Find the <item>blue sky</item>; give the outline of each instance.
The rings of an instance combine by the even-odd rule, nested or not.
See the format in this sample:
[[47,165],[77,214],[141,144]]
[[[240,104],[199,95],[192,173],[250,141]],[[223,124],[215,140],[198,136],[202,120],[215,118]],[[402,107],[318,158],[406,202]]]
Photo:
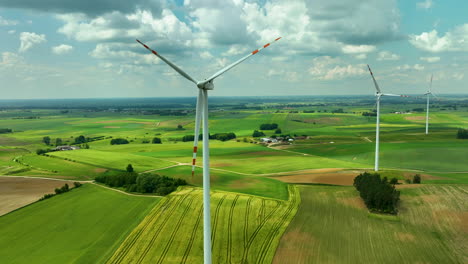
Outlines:
[[452,0],[330,0],[264,1],[228,0],[224,1],[206,0],[163,1],[153,0],[84,0],[80,1],[60,0],[0,0],[0,81],[3,99],[24,98],[152,97],[165,96],[196,96],[197,88],[135,42],[136,37],[179,66],[197,80],[202,80],[223,67],[280,36],[282,39],[216,79],[215,88],[210,94],[217,96],[374,94],[372,82],[365,65],[370,64],[383,91],[390,93],[419,94],[426,91],[430,77],[434,73],[433,91],[440,94],[463,93],[468,92],[468,1]]

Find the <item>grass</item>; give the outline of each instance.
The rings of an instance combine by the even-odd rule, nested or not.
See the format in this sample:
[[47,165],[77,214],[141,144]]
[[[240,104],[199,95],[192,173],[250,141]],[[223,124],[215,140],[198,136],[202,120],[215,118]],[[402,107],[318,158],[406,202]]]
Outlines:
[[115,250],[132,229],[143,219],[151,208],[158,202],[160,198],[139,197],[129,196],[86,183],[81,187],[43,201],[38,202],[4,216],[0,217],[0,263],[103,263]]
[[466,220],[467,203],[459,203],[468,199],[466,186],[443,185],[427,186],[411,189],[402,189],[400,213],[397,217],[371,214],[363,206],[362,201],[353,187],[315,186],[299,186],[302,202],[296,215],[281,240],[274,263],[302,263],[306,262],[317,263],[466,263],[468,253],[466,247]]
[[[291,185],[290,189],[290,199],[286,201],[268,199],[226,192],[212,192],[211,209],[212,238],[213,244],[212,255],[213,263],[271,263],[274,254],[281,235],[295,214],[300,201],[298,190]],[[127,263],[203,263],[203,246],[202,193],[200,189],[185,188],[164,198],[160,203],[127,238],[107,263],[112,264]]]
[[[211,168],[210,173],[210,180],[211,188],[215,190],[229,191],[266,197],[287,200],[288,198],[287,184],[283,182],[263,177],[250,176],[240,175],[235,173],[215,170]],[[201,168],[196,168],[196,172],[193,179],[191,175],[191,166],[179,166],[156,171],[155,173],[175,178],[181,178],[185,180],[190,184],[202,187],[202,177],[203,173]]]
[[52,156],[58,157],[80,163],[92,165],[97,167],[118,170],[124,170],[128,164],[132,164],[132,165],[136,172],[141,172],[154,169],[158,169],[174,165],[175,163],[165,160],[147,157],[144,157],[128,153],[115,152],[94,150],[90,149],[79,149],[81,150],[67,151],[62,151],[47,153]]

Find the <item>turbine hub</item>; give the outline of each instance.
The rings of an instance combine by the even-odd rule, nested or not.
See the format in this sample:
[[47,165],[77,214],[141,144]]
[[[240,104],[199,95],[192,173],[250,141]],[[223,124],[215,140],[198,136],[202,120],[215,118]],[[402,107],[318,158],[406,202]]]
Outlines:
[[214,88],[213,80],[207,82],[206,81],[200,82],[197,83],[197,87],[200,89],[209,90],[213,90]]

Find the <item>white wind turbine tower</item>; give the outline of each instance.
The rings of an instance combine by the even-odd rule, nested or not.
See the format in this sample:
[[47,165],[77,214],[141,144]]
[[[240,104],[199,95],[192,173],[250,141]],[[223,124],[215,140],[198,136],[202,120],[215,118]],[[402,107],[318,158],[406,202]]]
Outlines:
[[428,134],[429,122],[429,105],[430,97],[431,95],[435,97],[436,97],[432,92],[432,87],[433,75],[431,75],[430,85],[428,91],[423,95],[426,95],[427,99],[427,103],[426,118],[426,128],[425,132],[426,136]]
[[[199,93],[197,99],[195,123],[194,148],[193,152],[192,175],[193,176],[195,168],[196,156],[198,145],[198,138],[200,127],[200,123],[203,114],[203,197],[204,219],[204,264],[211,264],[211,228],[210,205],[210,189],[209,154],[209,142],[208,119],[208,90],[214,90],[213,80],[242,62],[251,56],[270,45],[270,43],[265,44],[263,47],[255,50],[244,57],[220,70],[208,78],[202,81],[197,81],[181,69],[161,55],[144,44],[137,39],[138,42],[167,64],[185,78],[194,83],[199,90]],[[274,42],[278,41],[282,37],[278,37]]]
[[375,86],[376,92],[375,94],[376,98],[377,115],[376,120],[376,137],[375,142],[376,140],[375,155],[375,166],[374,170],[378,172],[379,166],[379,144],[380,124],[380,100],[381,96],[388,96],[405,97],[409,97],[405,95],[391,94],[382,93],[376,81],[369,65],[367,65]]

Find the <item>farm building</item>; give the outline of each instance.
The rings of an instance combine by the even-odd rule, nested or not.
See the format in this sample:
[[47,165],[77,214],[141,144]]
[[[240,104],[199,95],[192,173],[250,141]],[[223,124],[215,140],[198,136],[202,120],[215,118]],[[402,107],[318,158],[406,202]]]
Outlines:
[[54,149],[57,151],[62,151],[73,150],[80,149],[80,147],[74,146],[70,146],[67,145],[63,146],[58,146]]

